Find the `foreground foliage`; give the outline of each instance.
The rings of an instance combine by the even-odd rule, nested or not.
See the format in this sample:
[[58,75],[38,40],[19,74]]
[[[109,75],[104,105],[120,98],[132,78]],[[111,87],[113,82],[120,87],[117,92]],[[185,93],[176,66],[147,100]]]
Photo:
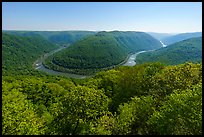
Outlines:
[[152,135],[156,134],[165,135],[202,135],[202,64],[187,63],[175,66],[165,66],[159,63],[147,63],[149,64],[138,65],[131,67],[120,67],[107,71],[100,72],[94,77],[82,81],[78,81],[61,77],[41,76],[28,76],[24,75],[14,76],[3,76],[2,87],[2,135],[19,135],[23,134],[30,135],[36,134],[41,135],[84,135],[88,134],[111,135]]

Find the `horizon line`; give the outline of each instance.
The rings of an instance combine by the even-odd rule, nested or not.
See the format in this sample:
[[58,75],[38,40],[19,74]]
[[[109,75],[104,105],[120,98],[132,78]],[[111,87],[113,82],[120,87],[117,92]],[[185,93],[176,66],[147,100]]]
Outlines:
[[163,32],[149,31],[134,30],[25,30],[21,29],[23,30],[17,29],[2,29],[2,31],[51,31],[49,32],[56,31],[62,31],[60,32],[65,31],[83,31],[96,32],[107,31],[105,32],[120,31],[124,31],[125,32],[126,31],[139,32],[154,33],[161,33],[172,34],[176,33],[174,34],[183,33],[188,33],[203,32],[201,31],[192,31],[178,32]]

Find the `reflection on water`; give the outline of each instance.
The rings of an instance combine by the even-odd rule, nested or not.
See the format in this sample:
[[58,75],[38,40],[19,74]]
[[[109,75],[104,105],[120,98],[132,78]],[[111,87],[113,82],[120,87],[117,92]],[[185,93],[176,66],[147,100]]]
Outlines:
[[136,64],[135,60],[137,55],[141,53],[142,53],[147,51],[142,51],[135,53],[131,55],[125,64],[122,65],[125,66],[132,66],[136,65]]
[[[60,48],[56,50],[46,54],[42,57],[37,60],[34,64],[34,68],[41,71],[45,72],[52,75],[58,75],[67,77],[72,78],[84,79],[85,78],[91,77],[92,76],[81,75],[75,74],[71,74],[57,71],[46,68],[42,63],[47,57],[65,48],[63,47]],[[135,60],[137,55],[141,53],[145,52],[147,51],[141,51],[136,53],[135,53],[131,55],[130,56],[127,61],[122,65],[125,66],[132,66],[136,65],[136,64]]]

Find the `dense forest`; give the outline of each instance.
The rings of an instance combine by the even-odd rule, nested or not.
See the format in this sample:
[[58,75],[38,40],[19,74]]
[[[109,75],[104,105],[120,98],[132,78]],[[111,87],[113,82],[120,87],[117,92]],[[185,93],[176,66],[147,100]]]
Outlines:
[[58,48],[59,46],[48,41],[39,36],[32,36],[26,37],[14,35],[3,33],[2,36],[2,71],[3,75],[7,75],[14,74],[16,75],[21,74],[27,74],[32,73],[33,69],[32,70],[32,65],[36,59],[40,57],[40,56],[53,50]]
[[143,50],[149,50],[158,48],[162,47],[160,42],[149,35],[145,33],[141,32],[127,32],[113,31],[111,32],[99,32],[96,34],[83,39],[73,44],[68,48],[55,54],[47,59],[44,63],[48,68],[65,72],[80,74],[92,74],[98,70],[109,67],[119,64],[124,61],[127,57],[128,53],[131,53]]
[[72,80],[59,77],[51,77],[28,76],[24,75],[20,76],[3,76],[2,87],[2,134],[6,135],[17,134],[43,134],[50,135],[101,134],[118,135],[125,134],[144,135],[148,134],[175,135],[186,135],[184,134],[195,135],[202,134],[202,64],[197,64],[187,63],[176,66],[170,66],[166,67],[158,63],[152,64],[145,64],[132,67],[122,67],[99,73],[94,77],[83,81]]
[[99,72],[94,76],[83,80],[79,79],[68,78],[61,76],[52,76],[45,73],[33,69],[32,64],[37,58],[45,53],[60,47],[48,41],[41,36],[20,36],[5,34],[3,32],[2,41],[2,59],[3,57],[2,68],[3,73],[2,80],[2,135],[202,135],[202,63],[191,63],[187,62],[179,65],[169,66],[158,62],[154,63],[146,63],[132,67],[126,66],[119,66],[109,70]]
[[156,62],[158,61],[164,64],[169,65],[174,65],[184,63],[188,61],[189,62],[201,62],[202,60],[202,37],[198,37],[196,38],[192,38],[175,43],[167,46],[168,47],[163,48],[153,51],[144,53],[137,56],[136,61],[139,64],[141,64],[145,62]]
[[41,36],[46,39],[56,44],[61,44],[61,45],[63,44],[68,45],[66,44],[71,44],[81,39],[82,39],[87,36],[93,35],[97,32],[89,31],[3,31],[4,33],[16,35],[23,36]]

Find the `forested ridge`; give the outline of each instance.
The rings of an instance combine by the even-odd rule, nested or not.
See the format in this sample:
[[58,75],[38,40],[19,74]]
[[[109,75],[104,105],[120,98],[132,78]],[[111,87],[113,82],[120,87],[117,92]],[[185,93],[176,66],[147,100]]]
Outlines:
[[21,74],[26,74],[33,73],[32,65],[36,59],[40,57],[40,56],[53,50],[58,48],[59,46],[48,41],[44,39],[40,36],[25,37],[21,36],[14,35],[3,33],[2,36],[2,71],[3,75],[7,75],[14,74],[16,75]]
[[40,36],[46,39],[51,42],[55,43],[56,44],[71,44],[81,39],[82,39],[87,36],[93,35],[97,32],[89,31],[3,31],[4,33],[16,35],[23,36]]
[[188,39],[175,43],[163,48],[153,51],[144,53],[137,56],[136,60],[137,64],[141,64],[145,62],[157,62],[157,61],[167,65],[175,65],[187,62],[201,62],[202,60],[202,37],[195,37],[197,38],[192,38]]
[[47,59],[44,63],[48,68],[60,71],[78,74],[89,75],[94,73],[101,69],[117,65],[124,61],[127,57],[128,53],[133,53],[139,51],[156,49],[162,47],[160,42],[149,35],[143,32],[133,32],[129,31],[125,32],[119,31],[114,31],[108,32],[102,31],[104,32],[99,32],[94,35],[85,38],[81,40],[76,42],[66,49],[55,54]]
[[81,80],[77,79],[66,78],[61,76],[53,76],[42,73],[32,69],[32,65],[35,60],[46,52],[56,49],[58,46],[44,39],[40,36],[31,37],[15,36],[7,34],[3,34],[2,39],[2,59],[3,57],[2,68],[3,73],[2,80],[2,135],[202,135],[202,63],[193,63],[187,62],[182,64],[171,66],[167,66],[158,62],[154,63],[147,63],[131,67],[127,66],[122,66],[106,71],[102,71],[98,73],[93,77]]

